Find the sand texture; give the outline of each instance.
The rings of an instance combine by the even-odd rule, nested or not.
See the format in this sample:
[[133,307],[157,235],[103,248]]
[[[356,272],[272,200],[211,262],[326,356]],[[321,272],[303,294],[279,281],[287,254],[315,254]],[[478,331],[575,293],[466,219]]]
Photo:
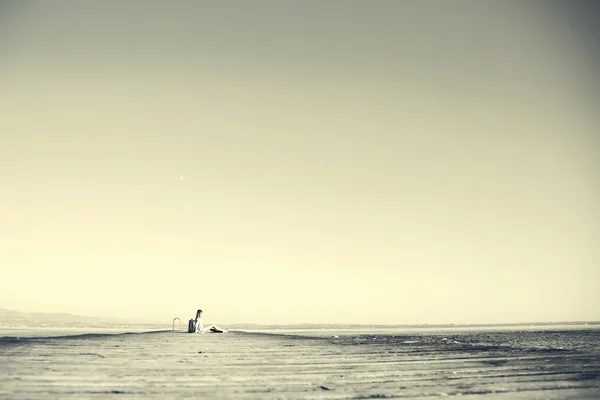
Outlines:
[[544,332],[514,332],[411,334],[369,334],[332,336],[326,333],[316,337],[238,332],[223,334],[190,334],[170,331],[123,334],[90,334],[74,336],[25,338],[0,337],[0,399],[94,398],[144,398],[334,399],[458,397],[472,399],[600,399],[600,331],[596,330]]

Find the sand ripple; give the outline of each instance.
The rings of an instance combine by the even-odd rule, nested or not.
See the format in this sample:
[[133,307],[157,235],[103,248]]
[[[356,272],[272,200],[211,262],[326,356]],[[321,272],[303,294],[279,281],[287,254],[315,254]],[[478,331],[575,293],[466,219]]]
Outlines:
[[449,336],[440,334],[399,335],[356,335],[312,337],[236,332],[199,335],[168,331],[137,334],[92,334],[60,337],[0,338],[0,399],[67,398],[162,398],[328,399],[422,398],[453,397],[508,399],[600,399],[600,330],[544,332],[455,333]]

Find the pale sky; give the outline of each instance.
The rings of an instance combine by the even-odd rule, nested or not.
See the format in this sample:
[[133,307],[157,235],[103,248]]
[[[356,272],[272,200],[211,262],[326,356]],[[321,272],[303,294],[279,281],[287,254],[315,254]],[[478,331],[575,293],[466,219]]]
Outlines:
[[192,318],[199,307],[211,323],[479,323],[582,320],[600,320],[600,79],[599,29],[590,2],[566,1],[241,0],[237,1],[51,1],[0,2],[0,308],[130,318],[135,316],[169,323],[173,317]]

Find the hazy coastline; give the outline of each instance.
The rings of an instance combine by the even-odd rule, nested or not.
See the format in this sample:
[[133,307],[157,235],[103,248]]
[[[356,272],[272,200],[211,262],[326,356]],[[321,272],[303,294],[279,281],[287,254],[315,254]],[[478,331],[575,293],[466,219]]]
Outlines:
[[[600,327],[600,321],[535,321],[533,322],[484,323],[430,324],[332,324],[314,323],[278,324],[235,323],[226,325],[231,329],[255,332],[265,331],[284,332],[300,331],[306,332],[323,330],[345,332],[372,330],[381,332],[385,331],[452,330],[511,329],[534,329],[589,328]],[[28,313],[11,310],[0,309],[0,330],[21,329],[49,329],[118,330],[153,331],[157,330],[186,329],[186,319],[161,323],[128,321],[112,317],[102,318],[61,313]]]

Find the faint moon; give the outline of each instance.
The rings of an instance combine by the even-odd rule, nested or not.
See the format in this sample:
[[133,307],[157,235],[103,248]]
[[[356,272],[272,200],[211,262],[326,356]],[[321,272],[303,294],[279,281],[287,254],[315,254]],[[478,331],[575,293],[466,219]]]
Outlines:
[[183,181],[184,180],[183,176],[180,175],[179,177],[180,181]]

